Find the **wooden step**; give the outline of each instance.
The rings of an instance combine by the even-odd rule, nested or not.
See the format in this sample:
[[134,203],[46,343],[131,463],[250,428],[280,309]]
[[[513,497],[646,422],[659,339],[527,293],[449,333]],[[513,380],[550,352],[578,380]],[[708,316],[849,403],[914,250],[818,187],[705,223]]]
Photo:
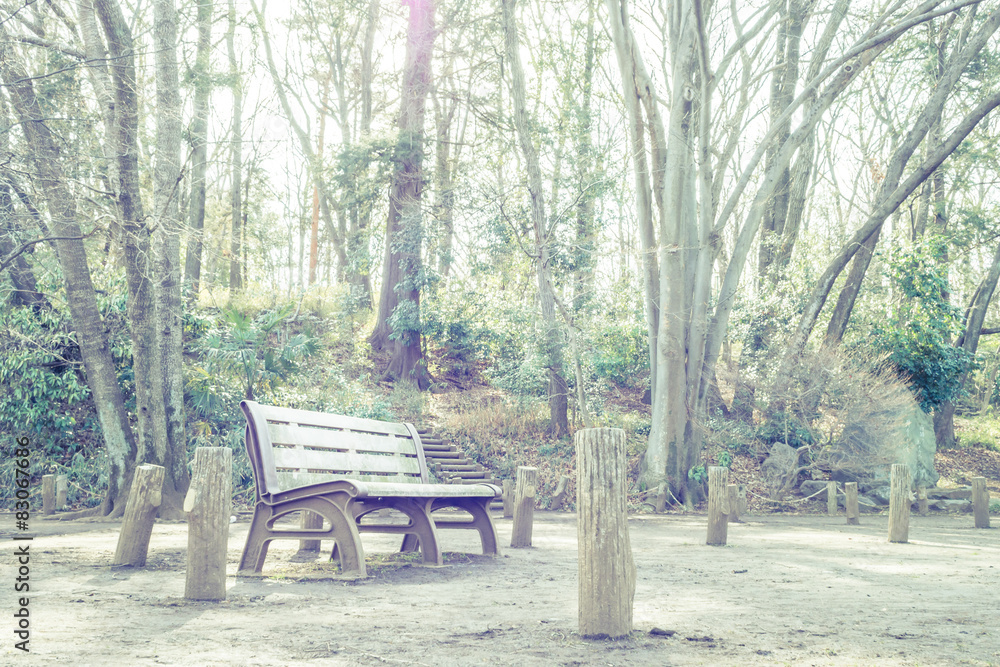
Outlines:
[[441,438],[435,437],[421,437],[421,443],[426,446],[427,445],[441,445],[445,443]]
[[431,451],[425,451],[425,459],[464,459],[465,457],[461,452],[453,451],[443,451],[439,452]]
[[462,464],[453,464],[450,463],[439,465],[443,471],[461,472],[477,472],[482,471],[482,468],[472,463]]
[[468,479],[485,480],[487,473],[484,471],[462,471],[458,472],[447,472],[447,474],[453,477],[459,477],[463,479]]

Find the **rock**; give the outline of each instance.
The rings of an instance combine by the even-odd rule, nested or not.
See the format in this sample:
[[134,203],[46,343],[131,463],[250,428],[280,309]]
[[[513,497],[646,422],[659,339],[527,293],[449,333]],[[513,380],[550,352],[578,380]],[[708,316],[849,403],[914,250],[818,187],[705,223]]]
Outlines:
[[967,512],[972,512],[972,506],[971,501],[958,499],[941,499],[929,504],[929,506],[937,510],[956,513]]
[[904,463],[909,466],[914,486],[933,487],[940,478],[934,467],[934,458],[936,451],[936,442],[932,416],[925,413],[915,401],[910,411],[904,415],[904,424],[900,431],[902,441],[896,463]]
[[858,499],[859,507],[859,511],[863,513],[872,513],[881,511],[881,506],[873,499],[859,494]]
[[957,488],[955,489],[927,489],[927,495],[929,500],[945,499],[960,500],[971,500],[971,488]]
[[876,504],[886,506],[890,504],[890,499],[891,487],[888,485],[883,485],[879,486],[874,486],[866,490],[866,497]]
[[822,492],[815,496],[810,500],[817,501],[821,501],[825,502],[827,499],[826,489],[827,485],[827,481],[813,480],[807,480],[802,482],[799,488],[800,491],[804,497],[810,496],[818,491]]
[[777,442],[772,445],[768,457],[761,466],[761,475],[772,497],[778,497],[785,492],[791,489],[796,482],[799,456],[798,451],[794,448],[781,442]]

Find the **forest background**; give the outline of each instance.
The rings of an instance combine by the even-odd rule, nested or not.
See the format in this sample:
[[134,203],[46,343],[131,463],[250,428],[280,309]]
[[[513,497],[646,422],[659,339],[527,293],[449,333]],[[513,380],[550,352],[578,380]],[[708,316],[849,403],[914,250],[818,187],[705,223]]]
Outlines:
[[[690,507],[703,499],[706,465],[764,459],[775,441],[796,447],[804,473],[870,466],[884,458],[886,436],[909,403],[933,415],[938,447],[996,446],[999,354],[989,324],[1000,259],[996,106],[1000,105],[999,3],[823,0],[490,2],[346,0],[239,1],[28,0],[0,2],[0,261],[4,307],[0,313],[0,416],[4,439],[31,436],[37,472],[69,474],[72,500],[101,514],[121,514],[135,465],[154,462],[167,468],[162,516],[178,518],[194,446],[233,447],[239,493],[253,499],[238,402],[243,399],[385,419],[432,421],[503,478],[526,460],[543,466],[546,484],[572,466],[571,432],[595,424],[625,428],[635,493]],[[0,488],[13,490],[13,460],[3,460]]]

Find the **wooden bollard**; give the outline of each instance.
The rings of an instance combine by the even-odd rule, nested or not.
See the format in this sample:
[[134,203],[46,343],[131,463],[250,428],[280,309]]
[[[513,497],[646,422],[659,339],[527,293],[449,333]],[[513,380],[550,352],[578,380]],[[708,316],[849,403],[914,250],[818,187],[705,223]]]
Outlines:
[[231,506],[232,468],[232,451],[225,447],[198,447],[195,452],[191,484],[184,503],[184,511],[188,513],[188,540],[185,597],[194,600],[222,600],[226,598],[226,565]]
[[[323,519],[322,515],[310,511],[304,510],[302,514],[300,526],[303,530],[311,529],[323,528]],[[315,539],[304,539],[300,541],[300,551],[319,551],[321,548],[321,540]]]
[[922,516],[926,516],[929,512],[927,489],[923,486],[919,486],[917,489],[917,497],[918,513]]
[[52,515],[55,511],[55,487],[56,475],[42,475],[42,515]]
[[709,475],[708,479],[709,483],[707,545],[726,545],[727,541],[728,515],[728,468],[713,466],[708,469]]
[[56,491],[55,510],[65,510],[68,500],[68,488],[69,484],[67,475],[58,475],[56,478]]
[[845,507],[848,525],[859,525],[859,519],[858,482],[847,482],[845,485]]
[[829,516],[836,516],[838,511],[837,492],[837,485],[835,481],[827,481],[827,511]]
[[989,512],[989,491],[986,485],[986,477],[976,477],[971,479],[972,487],[972,501],[974,517],[974,524],[976,528],[986,529],[990,527]]
[[158,507],[161,503],[161,493],[165,470],[162,466],[146,464],[136,468],[127,502],[116,550],[112,565],[142,567],[146,565],[148,547]]
[[738,484],[738,502],[737,513],[741,516],[748,514],[747,492],[745,484]]
[[579,633],[586,638],[620,638],[632,632],[633,604],[636,582],[636,572],[630,544],[626,503],[626,474],[625,433],[622,429],[593,428],[579,430],[575,435],[577,455],[577,506],[579,594]]
[[511,547],[531,547],[533,515],[535,502],[537,475],[537,467],[518,467],[515,493]]
[[509,479],[504,479],[502,483],[503,518],[512,518],[514,511],[514,481]]
[[729,511],[728,516],[728,521],[737,523],[741,522],[739,508],[739,485],[735,484],[729,484],[727,487],[728,507]]
[[904,543],[908,542],[908,529],[910,514],[910,494],[911,480],[909,468],[906,464],[892,464],[891,471],[889,529],[889,542]]
[[568,489],[571,478],[569,475],[562,475],[556,489],[555,493],[552,498],[549,506],[549,510],[554,511],[562,508],[569,494]]

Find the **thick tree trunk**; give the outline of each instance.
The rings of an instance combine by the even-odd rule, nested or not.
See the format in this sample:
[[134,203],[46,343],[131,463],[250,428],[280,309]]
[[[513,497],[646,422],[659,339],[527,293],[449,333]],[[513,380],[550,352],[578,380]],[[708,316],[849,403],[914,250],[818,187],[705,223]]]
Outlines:
[[422,283],[421,253],[423,238],[421,203],[423,187],[423,145],[426,102],[430,87],[432,46],[436,35],[433,3],[429,0],[413,0],[410,4],[405,63],[403,73],[401,106],[398,124],[399,135],[394,153],[395,169],[390,190],[389,212],[386,229],[382,287],[377,322],[369,340],[375,349],[391,348],[392,355],[385,376],[392,380],[413,382],[422,390],[429,386],[421,342],[419,305]]
[[208,123],[209,104],[212,86],[211,82],[210,63],[213,0],[199,0],[197,14],[198,35],[196,59],[193,71],[194,97],[193,105],[194,115],[190,128],[190,154],[191,184],[188,224],[190,228],[185,259],[185,281],[189,286],[191,299],[196,302],[200,290],[203,246],[203,232],[205,219]]
[[549,246],[552,232],[546,216],[540,166],[537,151],[530,133],[526,97],[525,75],[521,64],[516,21],[514,15],[516,0],[502,0],[501,7],[507,59],[511,78],[511,99],[514,123],[520,147],[525,160],[531,204],[531,216],[535,238],[534,260],[544,332],[545,353],[549,379],[548,396],[550,411],[549,432],[555,435],[568,434],[568,385],[563,375],[563,343],[556,310],[556,298],[551,272]]
[[183,361],[183,308],[181,294],[180,248],[181,218],[178,196],[180,190],[181,114],[180,92],[176,54],[177,36],[177,16],[172,0],[157,0],[154,4],[154,34],[157,112],[156,117],[156,159],[154,167],[154,219],[156,227],[153,242],[159,284],[156,303],[161,359],[164,413],[167,439],[163,458],[159,460],[148,458],[142,462],[162,465],[165,470],[160,511],[161,518],[183,519],[182,505],[189,481],[185,424]]
[[151,278],[152,273],[150,229],[144,213],[141,197],[138,164],[138,89],[134,59],[134,45],[131,31],[116,0],[96,0],[95,6],[106,36],[112,61],[110,65],[115,97],[115,135],[113,139],[118,158],[118,180],[117,202],[121,222],[128,295],[127,309],[132,343],[132,359],[135,381],[138,424],[138,462],[167,460],[167,439],[164,400],[165,393],[155,300],[155,286]]
[[123,512],[134,467],[137,448],[129,423],[110,350],[104,325],[98,309],[77,214],[75,198],[69,189],[62,168],[62,160],[58,146],[44,120],[45,116],[35,96],[31,78],[12,50],[5,31],[0,25],[0,70],[31,153],[38,184],[48,204],[51,230],[54,235],[63,238],[54,243],[66,283],[66,299],[76,332],[89,388],[93,396],[108,458],[108,491],[102,506],[102,513]]

